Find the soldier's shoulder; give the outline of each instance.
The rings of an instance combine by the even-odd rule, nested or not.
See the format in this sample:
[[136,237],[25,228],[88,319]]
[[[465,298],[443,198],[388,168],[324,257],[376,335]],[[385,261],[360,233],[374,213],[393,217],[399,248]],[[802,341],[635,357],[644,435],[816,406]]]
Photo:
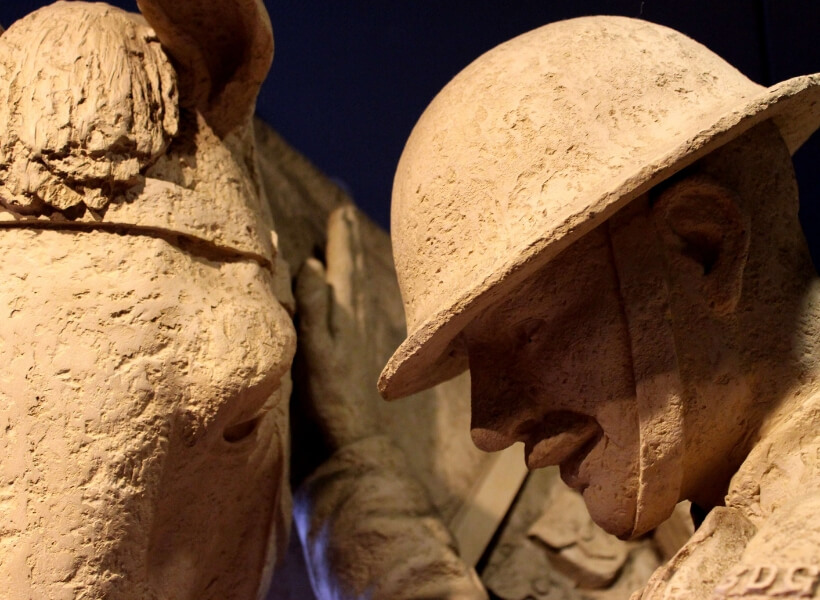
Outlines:
[[655,572],[644,589],[632,597],[641,600],[751,600],[801,598],[817,598],[820,585],[820,520],[815,517],[820,511],[820,493],[801,494],[795,489],[795,499],[781,506],[764,519],[752,521],[736,508],[720,507],[712,510],[691,539],[669,562]]
[[738,561],[726,574],[715,588],[714,599],[742,598],[746,600],[754,600],[766,598],[817,598],[820,584],[820,520],[816,517],[820,510],[820,493],[816,492],[801,495],[799,490],[794,490],[796,497],[791,501],[782,505],[767,518],[759,523],[756,532],[750,539]]

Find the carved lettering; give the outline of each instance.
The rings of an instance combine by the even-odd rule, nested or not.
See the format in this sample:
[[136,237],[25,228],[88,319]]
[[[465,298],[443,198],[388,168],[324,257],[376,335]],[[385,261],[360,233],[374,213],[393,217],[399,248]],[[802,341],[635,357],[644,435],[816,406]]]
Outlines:
[[810,598],[814,597],[820,578],[820,568],[816,567],[791,567],[788,571],[785,581],[787,595],[792,595],[803,598]]
[[731,570],[716,587],[715,590],[718,594],[731,595],[731,591],[735,586],[739,584],[742,577],[744,575],[749,571],[749,567],[741,567],[743,568]]
[[763,592],[769,589],[774,583],[777,577],[778,571],[777,567],[769,566],[759,566],[755,567],[751,581],[746,585],[746,594]]
[[814,598],[820,581],[820,567],[812,566],[803,566],[781,567],[770,565],[758,565],[754,566],[741,566],[731,570],[715,588],[716,596],[724,598],[754,596],[766,596],[774,598]]

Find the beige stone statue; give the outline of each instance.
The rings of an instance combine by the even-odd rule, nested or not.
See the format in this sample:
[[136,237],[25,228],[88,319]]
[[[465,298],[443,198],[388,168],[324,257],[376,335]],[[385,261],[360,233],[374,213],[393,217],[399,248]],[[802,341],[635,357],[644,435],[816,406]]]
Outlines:
[[[411,402],[381,403],[372,382],[403,334],[402,307],[389,255],[389,238],[340,195],[333,185],[290,153],[283,156],[277,138],[260,126],[257,131],[264,178],[285,202],[290,214],[280,214],[283,202],[272,202],[276,222],[305,222],[298,239],[290,240],[291,231],[283,231],[279,239],[283,255],[296,266],[318,246],[326,258],[326,268],[312,259],[301,269],[297,290],[302,367],[295,381],[294,474],[300,482],[306,459],[325,459],[295,492],[295,512],[299,541],[293,540],[284,563],[276,570],[271,600],[308,600],[308,573],[319,598],[486,598],[484,587],[503,600],[559,597],[568,600],[627,600],[630,591],[642,586],[659,562],[651,539],[623,543],[593,525],[579,496],[560,482],[554,469],[533,472],[517,495],[526,472],[520,446],[491,456],[474,449],[469,433],[469,378],[460,377],[414,396]],[[312,412],[313,430],[298,427],[299,412]],[[321,213],[329,216],[326,234],[314,221]],[[480,584],[471,568],[481,561]],[[556,520],[564,526],[553,532]]]
[[[380,412],[374,388],[367,390],[371,360],[378,337],[367,309],[375,304],[391,305],[376,297],[385,290],[367,280],[374,275],[366,263],[373,259],[366,246],[368,222],[350,206],[331,214],[328,229],[326,268],[313,258],[307,261],[300,273],[295,290],[300,321],[299,335],[309,376],[303,398],[311,410],[330,456],[315,469],[295,493],[295,521],[304,549],[313,589],[320,600],[352,600],[362,598],[393,600],[428,598],[460,600],[484,600],[487,596],[473,569],[460,558],[458,544],[441,513],[444,506],[434,503],[436,496],[428,482],[432,473],[419,473],[413,467],[412,453],[425,454],[417,444],[431,435],[430,427],[444,431],[448,427],[429,423],[427,432],[420,427],[422,421],[393,412],[391,425]],[[405,444],[396,429],[402,428],[416,437],[415,444]],[[470,463],[463,455],[455,458],[462,463]],[[452,449],[459,450],[460,443],[449,442]]]
[[[661,560],[655,547],[662,540],[658,534],[633,542],[622,542],[593,525],[579,495],[561,483],[555,468],[532,472],[518,491],[526,472],[520,445],[496,454],[484,454],[473,447],[469,432],[469,378],[459,377],[399,403],[380,403],[371,382],[401,337],[402,308],[389,255],[388,236],[339,196],[337,188],[299,161],[284,160],[269,131],[257,129],[263,171],[272,171],[266,179],[279,189],[278,198],[290,197],[284,207],[310,207],[310,211],[275,219],[278,223],[305,218],[306,227],[294,241],[286,230],[279,238],[284,257],[309,257],[309,239],[326,255],[327,268],[310,259],[301,272],[296,292],[299,303],[300,330],[299,343],[307,367],[295,380],[296,414],[311,406],[317,432],[294,431],[294,470],[324,442],[331,454],[297,489],[294,500],[299,541],[293,539],[284,563],[275,571],[271,600],[309,600],[310,577],[319,598],[486,598],[485,589],[501,600],[627,600],[632,590],[642,587]],[[664,549],[679,548],[688,536],[668,536]],[[329,214],[327,233],[315,226],[315,217]],[[479,565],[480,584],[470,567]],[[293,189],[286,184],[289,179],[301,182]],[[681,523],[692,522],[686,512]]]
[[[264,598],[274,563],[283,553],[290,523],[288,398],[295,339],[288,261],[293,271],[324,239],[328,210],[347,201],[273,133],[259,125],[262,164],[257,164],[251,116],[256,94],[271,60],[273,39],[266,12],[257,0],[185,2],[142,0],[142,17],[102,4],[58,3],[30,14],[0,36],[0,238],[4,251],[0,359],[0,597],[9,599],[218,600]],[[382,402],[359,407],[360,395],[335,396],[353,381],[372,381],[401,333],[402,317],[385,234],[343,208],[332,220],[328,268],[339,302],[369,293],[355,323],[367,327],[368,352],[354,353],[351,373],[329,370],[326,357],[307,375],[312,409],[324,434],[334,430],[334,456],[318,469],[302,493],[317,510],[305,522],[322,523],[321,509],[345,499],[323,476],[336,473],[363,500],[334,513],[378,531],[386,541],[380,546],[348,537],[344,527],[329,534],[327,548],[342,548],[359,577],[329,572],[341,593],[376,589],[384,599],[425,590],[436,597],[485,597],[469,565],[462,562],[446,525],[484,460],[466,435],[450,435],[454,423],[466,424],[466,397],[460,393],[448,412],[437,409],[440,390],[418,398],[425,409],[391,410]],[[326,285],[307,270],[302,284],[303,334],[321,343],[322,330],[304,327],[322,306],[309,291]],[[344,459],[362,451],[374,470],[344,471]],[[293,442],[297,456],[309,456],[319,440],[305,436]],[[365,493],[373,482],[385,481],[378,499]],[[370,232],[358,237],[365,248],[347,242],[355,229]],[[273,232],[272,212],[277,216],[283,243]],[[317,558],[309,566],[316,573],[326,564]],[[369,266],[367,278],[350,263]],[[406,452],[426,440],[425,450]]]
[[653,576],[640,598],[817,598],[820,586],[820,383],[820,285],[797,220],[797,191],[790,156],[820,124],[820,75],[800,77],[766,88],[756,85],[704,47],[672,30],[642,21],[613,17],[589,17],[551,24],[504,43],[470,64],[436,96],[411,134],[396,173],[392,217],[394,255],[408,323],[408,336],[384,369],[378,386],[385,398],[400,398],[470,369],[472,394],[472,437],[478,447],[493,452],[523,441],[530,469],[559,464],[563,480],[580,492],[592,517],[605,530],[626,539],[639,536],[661,523],[682,499],[689,499],[705,517],[691,540]]
[[[326,259],[326,268],[311,259],[302,270],[296,292],[299,299],[300,347],[304,363],[294,383],[293,473],[298,482],[317,458],[325,459],[296,491],[297,531],[283,563],[276,570],[269,600],[312,600],[310,575],[321,598],[486,597],[472,570],[484,553],[492,556],[479,575],[487,589],[505,600],[545,597],[545,582],[558,582],[564,600],[626,600],[630,590],[641,586],[659,563],[649,539],[634,544],[600,539],[602,532],[592,525],[580,499],[575,502],[552,502],[552,494],[565,499],[568,490],[550,469],[530,474],[520,495],[516,493],[526,472],[519,446],[493,455],[476,450],[469,435],[469,377],[459,377],[414,396],[412,402],[382,403],[372,384],[385,361],[404,336],[404,318],[387,235],[352,206],[352,200],[262,124],[257,121],[256,139],[262,177],[276,223],[286,223],[278,238],[280,252],[296,272],[317,247]],[[556,555],[564,564],[553,567],[547,545],[527,530],[556,515],[566,523]],[[304,411],[312,412],[313,429],[307,432],[298,424]],[[617,550],[612,558],[600,559],[601,548]]]
[[260,2],[170,2],[140,0],[144,18],[103,4],[59,3],[40,9],[14,24],[0,36],[0,242],[3,251],[0,334],[0,596],[11,600],[257,598],[288,534],[290,501],[287,483],[288,373],[295,346],[295,330],[276,293],[276,242],[254,166],[251,120],[257,90],[269,67],[273,46],[270,24]]

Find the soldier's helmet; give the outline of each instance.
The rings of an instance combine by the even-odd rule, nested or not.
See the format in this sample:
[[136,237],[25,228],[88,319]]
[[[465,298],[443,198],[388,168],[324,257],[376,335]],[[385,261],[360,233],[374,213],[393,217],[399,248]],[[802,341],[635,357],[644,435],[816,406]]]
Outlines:
[[768,88],[756,84],[702,45],[671,29],[639,20],[619,17],[586,17],[550,24],[510,40],[482,55],[454,78],[432,101],[411,133],[398,165],[393,188],[392,229],[395,262],[407,320],[408,336],[389,361],[380,378],[379,389],[388,400],[405,396],[450,378],[467,368],[467,355],[458,334],[479,313],[514,289],[522,280],[639,195],[764,120],[773,120],[792,154],[820,124],[820,74],[794,78]]

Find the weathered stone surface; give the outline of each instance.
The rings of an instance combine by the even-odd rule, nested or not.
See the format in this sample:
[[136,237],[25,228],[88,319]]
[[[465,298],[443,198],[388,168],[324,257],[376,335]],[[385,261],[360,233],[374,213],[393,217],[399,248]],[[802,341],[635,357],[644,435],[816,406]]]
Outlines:
[[[580,492],[594,522],[624,540],[639,537],[666,520],[681,500],[689,500],[706,521],[636,598],[775,597],[815,594],[820,534],[804,522],[820,495],[818,355],[820,288],[797,218],[798,197],[790,155],[820,126],[820,74],[798,77],[763,89],[704,47],[674,31],[647,22],[616,17],[586,17],[547,25],[509,41],[484,54],[456,76],[429,105],[411,134],[397,169],[392,217],[394,252],[410,333],[383,370],[379,388],[386,398],[399,398],[469,369],[471,377],[471,434],[478,448],[497,452],[522,441],[530,469],[559,465],[563,481]],[[612,568],[580,562],[585,544],[565,545],[575,524],[554,519],[532,531],[554,549],[564,568],[589,581],[604,582],[616,569],[618,553],[588,545],[589,553],[612,557]]]
[[[600,530],[592,537],[588,534],[596,528],[577,493],[567,488],[559,479],[556,468],[533,471],[528,478],[512,510],[481,574],[482,579],[492,592],[505,600],[547,599],[584,600],[626,600],[634,590],[643,586],[659,562],[650,540],[623,542]],[[601,576],[602,568],[611,573],[611,565],[617,562],[617,567],[609,580]],[[607,558],[599,561],[600,546],[606,547]],[[542,533],[548,538],[552,549],[539,538]],[[559,556],[561,550],[573,550],[569,555]],[[597,547],[590,552],[590,541]],[[618,555],[615,561],[609,555]],[[601,586],[606,589],[590,589]]]
[[[356,256],[346,258],[359,274],[357,317],[367,335],[368,350],[356,349],[363,362],[362,388],[348,392],[367,402],[375,412],[379,429],[384,432],[404,451],[414,477],[421,481],[446,522],[455,514],[481,471],[486,455],[475,448],[469,436],[469,379],[467,375],[420,394],[411,403],[394,405],[382,402],[374,396],[375,382],[382,364],[405,334],[404,317],[392,262],[389,235],[358,210],[355,216],[359,245],[355,248]],[[279,247],[292,272],[297,273],[307,257],[327,254],[327,224],[332,212],[340,207],[353,205],[353,200],[265,124],[257,120],[255,127],[262,179],[275,222],[286,224],[278,228]]]
[[[0,164],[3,200],[0,239],[3,312],[0,316],[0,452],[0,582],[3,598],[227,599],[257,597],[287,539],[290,513],[288,427],[289,371],[296,343],[291,317],[275,295],[273,224],[257,184],[249,117],[259,82],[247,77],[269,63],[273,37],[258,3],[185,3],[219,20],[239,54],[213,56],[207,64],[193,65],[166,53],[181,29],[189,52],[198,53],[211,44],[214,32],[195,29],[162,12],[163,2],[144,1],[152,13],[148,20],[102,4],[56,3],[17,22],[0,37]],[[223,92],[180,107],[177,86],[197,69],[201,82],[220,74]],[[212,100],[230,98],[226,112]],[[208,123],[220,120],[219,135]]]

